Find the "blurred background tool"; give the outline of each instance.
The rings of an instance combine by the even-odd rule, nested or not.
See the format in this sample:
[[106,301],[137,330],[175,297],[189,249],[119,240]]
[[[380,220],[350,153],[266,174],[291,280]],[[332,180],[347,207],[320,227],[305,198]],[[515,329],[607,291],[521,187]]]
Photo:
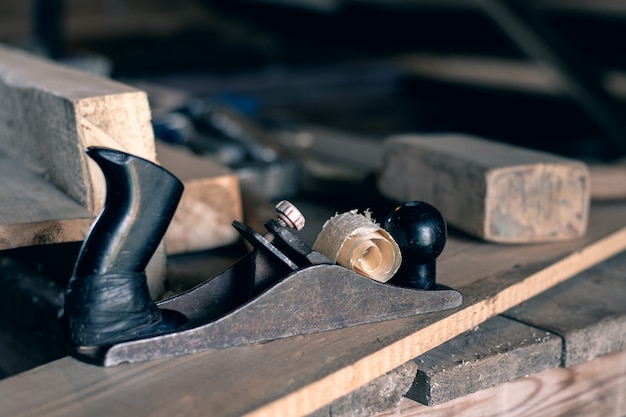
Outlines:
[[[155,117],[153,123],[156,139],[178,145],[183,145],[195,153],[226,165],[237,173],[241,186],[250,192],[255,192],[270,200],[292,197],[299,191],[301,180],[300,163],[292,158],[281,157],[276,150],[271,147],[264,131],[256,126],[255,120],[242,112],[242,106],[235,107],[231,104],[225,104],[219,99],[206,98],[192,98],[180,107]],[[244,104],[251,104],[251,98]]]

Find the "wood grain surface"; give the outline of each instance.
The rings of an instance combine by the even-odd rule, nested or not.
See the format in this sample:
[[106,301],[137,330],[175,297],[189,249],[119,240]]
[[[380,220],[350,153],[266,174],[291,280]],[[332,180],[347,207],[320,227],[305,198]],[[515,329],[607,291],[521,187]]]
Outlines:
[[64,242],[79,241],[84,239],[93,221],[94,217],[90,212],[57,188],[41,177],[10,158],[0,153],[0,250],[28,246]]
[[208,412],[213,416],[303,416],[316,410],[452,338],[568,279],[574,275],[626,249],[626,205],[614,204],[592,207],[591,227],[585,238],[574,241],[541,245],[505,246],[479,242],[466,236],[451,236],[438,264],[440,283],[454,287],[464,295],[464,306],[457,310],[279,340],[267,343],[206,352],[177,358],[101,369],[67,357],[0,382],[0,408],[11,416],[89,416],[106,414],[111,416],[134,415],[141,416],[204,415]]
[[378,188],[383,195],[400,202],[414,200],[426,201],[440,210],[448,223],[472,235],[488,241],[503,243],[534,243],[572,239],[582,236],[586,231],[590,198],[590,178],[587,166],[581,162],[555,155],[460,134],[407,135],[389,137],[383,144],[383,159],[381,172],[378,178]]
[[105,78],[72,69],[15,49],[0,45],[0,149],[34,171],[39,173],[94,214],[99,212],[104,200],[105,190],[104,180],[96,164],[89,159],[83,150],[88,146],[104,146],[122,150],[150,160],[155,160],[154,138],[150,121],[150,110],[146,93]]
[[535,374],[559,366],[561,362],[561,351],[562,345],[560,337],[544,330],[528,326],[502,316],[497,316],[418,357],[414,361],[418,366],[417,376],[406,396],[425,405],[439,404],[531,374]]
[[427,405],[438,404],[530,374],[559,366],[571,367],[626,348],[626,287],[623,282],[626,272],[626,253],[622,253],[581,273],[576,276],[435,348],[414,360],[419,366],[418,375],[407,397]]
[[584,272],[537,297],[507,311],[506,316],[530,325],[535,326],[560,336],[563,340],[562,365],[568,367],[589,361],[599,356],[626,349],[626,254],[621,254]]
[[242,203],[238,177],[235,173],[223,165],[209,158],[197,156],[181,147],[156,142],[157,156],[159,163],[182,181],[185,188],[177,209],[165,235],[164,240],[168,254],[174,254],[204,250],[227,245],[235,242],[240,237],[231,224],[233,220],[243,221]]
[[525,416],[546,417],[562,416],[575,417],[623,417],[626,413],[626,351],[621,351],[569,368],[560,367],[525,377],[442,404],[431,407],[425,406],[405,398],[398,408],[377,414],[374,417],[517,417]]

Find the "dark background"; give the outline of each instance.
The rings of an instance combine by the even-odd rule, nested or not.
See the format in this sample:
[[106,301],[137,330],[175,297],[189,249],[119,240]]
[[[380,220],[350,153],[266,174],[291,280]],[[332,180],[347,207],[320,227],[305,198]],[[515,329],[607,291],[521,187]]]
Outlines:
[[[176,2],[157,0],[39,1],[0,5],[0,41],[32,50],[69,64],[88,58],[104,60],[108,76],[131,83],[143,82],[205,96],[235,93],[253,97],[260,110],[357,133],[377,139],[399,132],[463,132],[592,161],[608,161],[623,156],[626,151],[622,105],[625,94],[616,87],[607,88],[608,75],[620,74],[626,66],[623,42],[626,32],[626,2],[612,2],[539,0],[518,2],[422,1],[290,1],[188,0]],[[496,3],[514,10],[520,6],[559,39],[558,43],[531,24],[532,32],[566,62],[555,70],[575,79],[576,85],[599,93],[601,115],[609,113],[609,122],[590,111],[590,104],[571,95],[569,88],[544,91],[520,88],[504,82],[489,86],[459,77],[445,78],[398,65],[398,60],[428,55],[440,59],[459,56],[468,61],[488,59],[523,65],[541,63],[554,69],[554,61],[529,54],[511,34],[509,24],[494,17],[488,10]],[[491,67],[482,76],[497,79]]]

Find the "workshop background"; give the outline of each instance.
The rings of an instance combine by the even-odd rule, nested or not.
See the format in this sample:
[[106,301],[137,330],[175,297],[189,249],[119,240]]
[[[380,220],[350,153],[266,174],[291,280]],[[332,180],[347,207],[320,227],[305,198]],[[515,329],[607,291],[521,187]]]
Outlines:
[[524,2],[498,1],[354,1],[330,0],[232,1],[188,0],[173,2],[153,0],[37,1],[3,2],[0,6],[0,42],[23,47],[64,62],[90,68],[132,84],[149,83],[207,96],[238,95],[249,116],[294,123],[305,122],[341,129],[376,139],[398,132],[459,131],[589,160],[621,157],[626,147],[619,137],[626,128],[621,113],[622,99],[626,93],[624,38],[626,30],[626,2],[537,0]]
[[[269,202],[293,197],[312,214],[311,224],[319,226],[328,215],[344,209],[389,208],[389,202],[360,187],[372,183],[373,158],[385,138],[400,133],[459,132],[555,153],[591,163],[614,162],[626,155],[626,54],[623,44],[626,34],[626,1],[402,0],[379,1],[371,0],[182,0],[177,2],[161,0],[35,0],[20,2],[0,1],[0,43],[18,47],[68,65],[118,80],[148,92],[157,140],[172,142],[224,163],[242,175],[242,185],[251,187]],[[45,351],[29,350],[25,359],[18,349],[35,345],[38,335],[21,333],[18,326],[0,324],[15,333],[14,345],[0,346],[6,364],[0,364],[0,378],[67,354],[62,341]],[[192,118],[197,105],[218,105],[233,112],[244,134]],[[239,256],[241,247],[216,253],[216,273]],[[60,302],[58,290],[31,280],[32,289],[38,286],[36,304],[47,296]],[[55,275],[67,277],[70,264],[59,265],[52,249],[41,268],[57,268]],[[172,259],[173,268],[193,268],[193,258]],[[37,323],[55,337],[61,337],[52,316],[49,323]],[[283,160],[264,152],[275,147],[285,152]],[[311,227],[304,239],[310,243],[319,228]],[[32,326],[40,315],[20,317]],[[313,135],[321,133],[328,139],[310,142]],[[246,184],[247,169],[254,173],[252,184]],[[15,256],[29,259],[29,247]],[[276,169],[254,171],[259,163]]]

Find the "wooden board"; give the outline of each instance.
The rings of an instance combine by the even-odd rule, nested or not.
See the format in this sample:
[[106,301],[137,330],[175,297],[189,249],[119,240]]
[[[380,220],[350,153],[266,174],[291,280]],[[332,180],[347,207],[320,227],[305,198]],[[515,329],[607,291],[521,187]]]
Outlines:
[[0,382],[0,408],[10,416],[63,416],[110,415],[165,416],[209,411],[215,417],[240,416],[303,416],[316,410],[433,348],[518,304],[531,298],[576,274],[626,249],[626,205],[617,204],[592,207],[589,233],[581,240],[540,245],[506,246],[479,242],[466,236],[451,236],[438,264],[439,283],[457,288],[464,296],[464,306],[457,310],[279,340],[267,343],[206,352],[177,358],[101,369],[67,357]]
[[[71,69],[14,49],[0,45],[0,152],[14,161],[14,165],[4,167],[2,179],[5,183],[1,201],[0,250],[35,244],[84,240],[94,218],[101,210],[106,193],[106,185],[100,169],[85,153],[87,146],[102,146],[121,150],[157,163],[148,99],[145,92],[104,78]],[[181,177],[186,187],[186,193],[166,238],[172,252],[207,249],[232,243],[237,237],[229,222],[241,219],[241,206],[237,178],[234,174],[216,163],[169,149],[164,146],[161,153],[165,167]]]
[[415,359],[420,368],[416,380],[407,396],[423,404],[432,405],[441,403],[530,374],[561,365],[569,367],[592,360],[600,356],[626,349],[626,288],[623,284],[626,267],[626,252],[591,268],[547,291],[422,355]]
[[592,164],[589,166],[591,178],[591,198],[598,201],[603,200],[617,200],[626,198],[626,160],[622,159],[610,164]]
[[426,405],[439,404],[531,374],[535,374],[559,366],[561,362],[561,351],[562,345],[560,337],[540,329],[531,327],[501,316],[497,316],[414,359],[419,368],[415,381],[405,396]]
[[39,173],[94,214],[99,212],[104,201],[105,189],[104,179],[97,165],[86,156],[84,149],[89,146],[104,146],[125,151],[150,160],[155,160],[154,138],[150,121],[150,111],[146,93],[104,78],[71,69],[14,49],[0,45],[0,150],[19,161],[28,168]]
[[[551,96],[562,96],[564,92],[561,86],[558,74],[548,66],[528,60],[507,59],[481,56],[461,55],[413,54],[399,57],[394,61],[397,67],[408,74],[434,80],[485,88],[529,94],[535,94]],[[626,78],[623,72],[612,70],[605,72],[602,83],[607,90],[617,98],[622,99],[626,98]]]
[[417,370],[417,365],[413,362],[408,362],[403,365],[391,371],[347,395],[336,400],[332,403],[306,416],[309,417],[371,417],[374,413],[385,411],[399,406],[406,392],[415,378]]
[[425,406],[405,398],[399,407],[375,415],[375,417],[510,417],[523,416],[546,417],[562,416],[581,417],[623,417],[626,413],[626,402],[623,397],[626,390],[626,351],[620,351],[571,368],[556,368],[525,377],[442,404],[432,407]]
[[184,183],[184,192],[171,223],[168,228],[164,238],[168,254],[174,254],[209,249],[234,243],[240,236],[231,225],[233,220],[242,221],[242,204],[238,178],[236,174],[224,166],[208,158],[197,156],[182,148],[157,142],[157,157],[162,166],[170,171]]
[[624,281],[626,274],[626,255],[622,254],[614,258],[594,267],[574,278],[506,312],[506,316],[556,334],[563,338],[563,346],[562,365],[567,367],[576,365],[613,352],[626,349],[626,286]]
[[400,135],[388,138],[384,143],[382,168],[378,178],[378,189],[383,195],[400,202],[414,200],[426,201],[439,209],[448,223],[472,235],[488,241],[503,243],[537,243],[578,238],[586,232],[590,197],[589,172],[587,166],[581,162],[549,154],[460,134],[435,134],[431,135]]
[[93,221],[93,215],[86,209],[40,176],[25,168],[13,159],[0,154],[0,250],[26,246],[83,240],[87,233]]

